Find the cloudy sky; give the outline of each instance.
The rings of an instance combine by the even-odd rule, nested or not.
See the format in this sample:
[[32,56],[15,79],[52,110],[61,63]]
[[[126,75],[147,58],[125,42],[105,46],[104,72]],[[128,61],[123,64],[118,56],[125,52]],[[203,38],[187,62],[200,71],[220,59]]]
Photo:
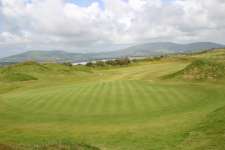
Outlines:
[[72,52],[83,52],[106,51],[123,48],[132,45],[141,43],[161,41],[167,41],[183,43],[202,41],[210,41],[225,44],[225,0],[0,0],[0,57],[22,52],[26,50],[66,50]]

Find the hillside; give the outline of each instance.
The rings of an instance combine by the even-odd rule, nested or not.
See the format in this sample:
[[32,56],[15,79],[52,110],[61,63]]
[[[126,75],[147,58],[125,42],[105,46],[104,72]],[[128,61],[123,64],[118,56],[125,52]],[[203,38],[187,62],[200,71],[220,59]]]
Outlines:
[[170,75],[168,75],[164,78],[180,78],[188,80],[218,80],[224,78],[225,78],[225,65],[224,63],[220,63],[207,60],[203,60],[205,59],[201,60],[196,60],[194,61],[189,65],[182,70],[177,72]]
[[87,75],[92,74],[92,69],[89,68],[84,66],[83,67],[77,66],[78,67],[73,67],[67,64],[49,63],[43,63],[41,64],[37,62],[33,61],[27,61],[20,63],[11,65],[3,67],[0,67],[0,82],[11,82],[22,81],[41,80],[49,80],[50,78],[54,80],[66,80],[70,78],[74,80],[73,78],[78,78],[76,79],[81,80],[81,78],[86,78]]
[[190,64],[183,69],[177,72],[167,75],[166,75],[161,78],[168,79],[180,79],[196,81],[205,81],[207,80],[212,81],[221,80],[225,79],[225,49],[216,49],[212,51],[205,51],[197,53],[195,53],[187,55],[175,55],[175,57],[186,60],[190,60],[191,62]]
[[84,53],[86,54],[78,53],[71,53],[63,51],[30,51],[20,54],[0,59],[0,63],[5,64],[7,64],[7,62],[20,62],[32,60],[40,62],[77,62],[94,60],[103,59],[117,58],[124,57],[145,56],[143,57],[150,56],[155,56],[168,54],[177,53],[187,53],[200,51],[215,48],[221,48],[225,47],[224,45],[213,43],[205,42],[186,44],[181,44],[165,42],[166,43],[150,43],[139,45],[116,51],[101,53]]
[[81,61],[85,58],[83,54],[77,53],[70,53],[63,51],[27,51],[29,52],[22,53],[17,55],[11,56],[4,58],[0,59],[0,62],[19,62],[28,61],[33,60],[31,61],[48,62],[60,62],[75,61]]
[[200,52],[199,51],[211,49],[216,48],[224,48],[225,46],[220,44],[207,42],[192,43],[188,44],[180,44],[168,42],[160,42],[158,43],[148,43],[134,46],[117,52],[112,52],[111,55],[118,56],[147,56],[145,55],[154,56],[166,54],[179,53]]

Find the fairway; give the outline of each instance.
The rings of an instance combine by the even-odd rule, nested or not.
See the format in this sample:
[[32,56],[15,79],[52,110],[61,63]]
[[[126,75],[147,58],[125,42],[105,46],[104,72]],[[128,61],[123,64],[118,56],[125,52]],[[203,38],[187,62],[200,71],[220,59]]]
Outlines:
[[[28,149],[34,144],[47,144],[52,145],[63,144],[67,145],[78,144],[83,144],[92,146],[96,148],[114,150],[158,149],[166,149],[170,150],[179,149],[188,149],[189,141],[190,136],[196,139],[195,130],[199,125],[207,120],[207,116],[215,111],[225,105],[225,87],[223,83],[182,81],[172,80],[167,81],[159,79],[161,76],[172,73],[184,68],[189,63],[178,61],[169,62],[167,61],[156,63],[142,63],[127,67],[121,67],[109,69],[96,69],[90,73],[86,72],[82,73],[85,77],[79,76],[78,71],[75,75],[80,79],[62,79],[66,76],[69,78],[75,76],[72,74],[60,75],[57,80],[47,80],[52,78],[49,73],[39,81],[28,81],[21,84],[14,83],[18,88],[3,92],[0,96],[0,143],[12,145],[31,145]],[[202,148],[209,148],[211,143],[210,137],[207,142],[203,140]],[[191,149],[198,149],[199,147],[194,144]],[[89,80],[84,80],[90,76]],[[4,83],[6,87],[9,86]]]
[[140,81],[116,81],[108,82],[90,83],[78,85],[62,86],[51,88],[43,88],[36,90],[30,90],[23,92],[15,93],[8,95],[6,94],[3,98],[5,103],[10,106],[15,108],[20,109],[26,113],[34,113],[65,114],[70,114],[75,116],[84,115],[115,115],[132,114],[146,112],[150,112],[167,108],[176,107],[178,108],[190,104],[202,102],[203,104],[205,101],[205,96],[204,91],[199,91],[195,92],[198,87],[194,88],[193,87],[173,86],[160,85],[148,82]]
[[0,150],[225,150],[225,0],[0,0]]

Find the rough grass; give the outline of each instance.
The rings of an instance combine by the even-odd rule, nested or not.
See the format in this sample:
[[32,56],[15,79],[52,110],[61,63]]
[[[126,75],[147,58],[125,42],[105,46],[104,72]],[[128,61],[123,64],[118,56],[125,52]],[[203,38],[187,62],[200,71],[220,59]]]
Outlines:
[[18,64],[12,65],[2,68],[1,72],[4,73],[16,73],[14,72],[24,73],[33,72],[31,73],[36,72],[41,73],[48,70],[48,68],[36,62],[31,61],[27,61],[27,62],[20,63]]
[[99,150],[99,148],[84,144],[69,144],[58,143],[54,144],[50,144],[38,145],[40,144],[34,145],[23,145],[9,144],[5,145],[7,144],[0,144],[0,150],[29,150],[33,149],[38,150]]
[[225,65],[224,63],[216,62],[210,60],[204,59],[200,59],[202,60],[196,60],[194,61],[189,65],[180,71],[177,72],[169,75],[167,75],[163,78],[180,78],[188,80],[217,80],[223,78],[225,78]]
[[4,73],[2,77],[2,80],[5,81],[26,81],[35,80],[39,80],[37,78],[23,73]]
[[[197,150],[199,149],[210,150],[214,149],[219,150],[223,150],[225,149],[225,145],[224,141],[225,139],[224,135],[225,131],[225,107],[220,107],[207,115],[206,119],[199,124],[196,128],[192,130],[189,135],[184,141],[181,145],[183,145],[181,147],[185,150]],[[185,145],[188,145],[186,148]]]

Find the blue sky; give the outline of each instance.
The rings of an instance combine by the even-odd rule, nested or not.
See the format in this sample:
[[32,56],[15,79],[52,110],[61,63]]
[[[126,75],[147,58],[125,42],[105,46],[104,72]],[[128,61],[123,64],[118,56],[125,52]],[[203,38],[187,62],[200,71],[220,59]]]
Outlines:
[[[84,6],[84,7],[89,5],[94,2],[98,2],[103,9],[103,5],[104,5],[102,1],[103,0],[69,0],[69,1],[79,5],[80,6]],[[170,2],[175,0],[160,0],[164,2]]]
[[[98,2],[100,4],[101,8],[105,7],[102,5],[104,5],[102,1],[103,0],[69,0],[69,1],[79,5],[79,6],[83,6],[84,7],[89,5],[94,2]],[[160,0],[164,2],[170,2],[175,0]],[[125,1],[127,0],[123,0]]]
[[80,6],[86,7],[87,6],[94,2],[98,2],[103,9],[103,4],[102,0],[69,0],[69,1],[79,5]]

